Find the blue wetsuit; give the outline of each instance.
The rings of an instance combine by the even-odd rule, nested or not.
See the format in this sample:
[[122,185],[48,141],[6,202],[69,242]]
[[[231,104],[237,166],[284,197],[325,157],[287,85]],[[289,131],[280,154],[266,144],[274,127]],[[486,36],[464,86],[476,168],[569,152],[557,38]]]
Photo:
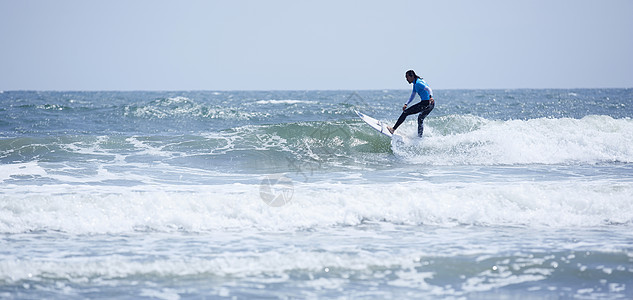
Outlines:
[[415,97],[416,93],[420,96],[421,102],[405,109],[397,121],[393,128],[394,130],[398,128],[404,121],[408,115],[419,113],[418,118],[418,136],[422,138],[423,130],[423,122],[425,117],[432,111],[434,107],[434,102],[432,105],[429,100],[433,97],[431,88],[429,86],[425,81],[420,78],[416,78],[415,82],[413,84],[413,90],[411,95],[406,105],[412,102]]
[[416,92],[417,93],[422,101],[426,100],[428,101],[432,96],[432,91],[430,87],[424,80],[420,78],[416,78],[416,79],[413,86],[413,90],[409,99],[406,105],[410,104],[415,97]]

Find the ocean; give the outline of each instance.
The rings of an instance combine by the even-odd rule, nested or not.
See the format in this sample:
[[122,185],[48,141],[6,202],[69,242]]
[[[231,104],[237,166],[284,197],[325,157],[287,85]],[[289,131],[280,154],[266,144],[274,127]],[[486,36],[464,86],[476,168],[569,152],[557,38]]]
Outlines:
[[425,120],[424,138],[416,138],[417,118],[411,115],[397,131],[407,138],[394,142],[370,128],[355,115],[355,110],[394,124],[410,90],[340,91],[116,91],[110,92],[0,91],[0,299],[51,299],[116,298],[127,299],[555,299],[632,299],[633,291],[633,89],[520,89],[516,90],[435,90],[436,107]]

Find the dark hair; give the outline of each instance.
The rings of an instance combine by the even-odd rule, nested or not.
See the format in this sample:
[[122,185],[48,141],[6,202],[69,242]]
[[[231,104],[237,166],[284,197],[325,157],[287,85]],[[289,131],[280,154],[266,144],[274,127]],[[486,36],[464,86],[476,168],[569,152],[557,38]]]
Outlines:
[[408,70],[406,73],[406,76],[411,76],[418,79],[423,79],[415,73],[416,72],[412,70]]

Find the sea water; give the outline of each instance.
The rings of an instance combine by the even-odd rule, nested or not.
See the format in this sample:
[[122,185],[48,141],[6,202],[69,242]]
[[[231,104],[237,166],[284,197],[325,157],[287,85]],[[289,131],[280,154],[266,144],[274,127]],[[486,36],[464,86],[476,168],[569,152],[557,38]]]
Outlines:
[[0,298],[154,298],[158,299],[201,298],[307,298],[372,299],[435,298],[633,299],[633,89],[561,89],[557,90],[439,90],[435,92],[436,107],[426,119],[423,139],[417,138],[417,116],[411,116],[398,130],[406,139],[392,142],[357,118],[354,109],[389,123],[395,122],[410,91],[403,90],[367,91],[215,91],[149,92],[62,92],[6,91],[0,93]]

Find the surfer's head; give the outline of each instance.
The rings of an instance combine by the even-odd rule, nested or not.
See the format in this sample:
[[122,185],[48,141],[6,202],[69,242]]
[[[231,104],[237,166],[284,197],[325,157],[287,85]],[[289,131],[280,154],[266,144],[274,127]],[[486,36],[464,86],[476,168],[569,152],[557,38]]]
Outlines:
[[415,82],[416,79],[422,79],[412,70],[408,70],[405,74],[405,76],[407,80],[407,82],[411,84],[411,83]]

